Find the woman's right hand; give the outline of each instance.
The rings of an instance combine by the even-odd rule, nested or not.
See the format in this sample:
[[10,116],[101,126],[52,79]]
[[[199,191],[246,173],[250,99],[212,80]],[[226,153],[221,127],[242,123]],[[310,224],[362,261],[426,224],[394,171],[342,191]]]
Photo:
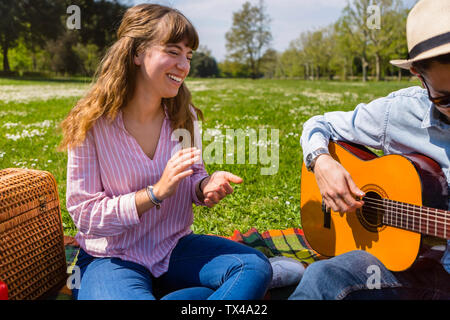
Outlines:
[[169,197],[174,194],[181,180],[193,174],[193,170],[189,168],[196,162],[200,160],[201,150],[194,147],[192,148],[183,149],[174,154],[168,162],[160,179],[153,187],[153,191],[157,199],[163,200]]
[[321,154],[316,160],[314,166],[314,174],[323,199],[327,207],[332,209],[333,211],[342,213],[345,212],[351,212],[361,207],[364,203],[363,201],[354,199],[356,196],[361,197],[365,195],[356,185],[350,175],[345,168],[328,154]]

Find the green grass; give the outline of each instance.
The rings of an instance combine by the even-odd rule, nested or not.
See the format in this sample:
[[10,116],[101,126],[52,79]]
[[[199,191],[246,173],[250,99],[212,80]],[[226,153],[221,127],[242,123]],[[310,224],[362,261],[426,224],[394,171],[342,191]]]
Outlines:
[[68,83],[72,84],[76,83],[89,84],[92,78],[84,77],[73,77],[69,78],[65,77],[44,78],[36,77],[5,77],[0,79],[0,85],[30,85],[49,84]]
[[[217,170],[226,170],[242,177],[245,181],[240,185],[234,185],[235,192],[213,208],[194,207],[195,221],[192,229],[198,233],[229,235],[236,229],[244,232],[253,227],[261,231],[271,229],[281,229],[300,226],[300,188],[302,153],[299,141],[303,123],[312,116],[335,110],[351,110],[359,103],[365,103],[399,89],[419,83],[415,82],[384,82],[376,83],[340,82],[285,80],[209,79],[191,79],[187,83],[192,92],[194,103],[205,115],[202,130],[213,129],[225,136],[227,129],[254,129],[258,134],[260,129],[267,129],[269,140],[272,130],[279,130],[279,161],[276,175],[261,175],[260,169],[269,166],[258,160],[256,164],[249,164],[247,140],[247,153],[245,164],[235,164],[238,161],[207,164],[206,169],[211,173]],[[73,235],[77,232],[65,207],[66,173],[67,154],[55,151],[62,137],[57,125],[62,121],[79,97],[54,98],[44,101],[39,100],[40,86],[49,86],[62,92],[68,87],[87,88],[88,79],[75,79],[66,81],[47,79],[41,80],[0,79],[0,96],[7,87],[27,86],[26,90],[35,90],[38,96],[19,102],[11,98],[0,102],[0,168],[19,167],[50,171],[56,177],[61,204],[64,229],[67,235]],[[204,150],[212,142],[203,140]],[[27,96],[19,92],[16,97]]]

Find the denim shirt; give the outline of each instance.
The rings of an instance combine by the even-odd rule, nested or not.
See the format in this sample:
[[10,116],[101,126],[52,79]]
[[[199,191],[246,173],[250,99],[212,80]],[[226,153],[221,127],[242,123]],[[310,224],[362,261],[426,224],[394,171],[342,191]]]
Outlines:
[[[417,87],[411,87],[391,93],[386,97],[377,99],[367,104],[359,104],[354,111],[346,112],[339,111],[327,113],[321,116],[315,116],[305,122],[300,142],[302,146],[304,159],[313,151],[320,148],[327,148],[329,140],[345,140],[381,150],[386,154],[403,154],[418,152],[431,158],[439,163],[447,179],[447,184],[450,185],[450,125],[441,120],[439,112],[428,98],[427,90]],[[442,259],[442,263],[446,271],[450,273],[450,241],[448,241],[446,251]],[[450,197],[448,203],[450,209]]]

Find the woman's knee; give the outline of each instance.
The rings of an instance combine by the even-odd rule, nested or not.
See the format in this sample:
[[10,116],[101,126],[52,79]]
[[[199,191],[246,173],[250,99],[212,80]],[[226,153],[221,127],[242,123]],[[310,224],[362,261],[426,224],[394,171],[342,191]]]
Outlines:
[[244,254],[239,257],[242,262],[242,269],[249,270],[262,277],[264,281],[270,281],[272,278],[272,267],[268,259],[265,255],[258,251],[254,253]]
[[80,287],[76,295],[77,299],[82,300],[136,300],[140,299],[149,300],[154,300],[155,298],[152,293],[152,282],[150,272],[143,267],[137,264],[116,258],[101,258],[99,259],[94,259],[85,269],[81,280]]

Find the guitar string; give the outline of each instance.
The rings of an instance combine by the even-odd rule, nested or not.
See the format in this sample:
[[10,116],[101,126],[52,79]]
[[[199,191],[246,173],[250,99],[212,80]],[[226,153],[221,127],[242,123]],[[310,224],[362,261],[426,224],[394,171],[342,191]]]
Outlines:
[[426,212],[407,210],[406,208],[402,208],[383,205],[367,201],[363,207],[371,207],[377,209],[386,211],[387,214],[394,213],[399,216],[408,217],[413,217],[418,218],[429,221],[435,221],[445,223],[447,223],[450,219],[441,214],[436,215],[428,214]]
[[[398,216],[393,212],[391,213],[387,212],[387,214],[381,216],[390,219],[391,224],[397,227],[409,229],[414,231],[418,231],[426,234],[435,235],[442,234],[442,238],[448,238],[450,234],[448,233],[450,225],[446,225],[447,228],[442,227],[436,220],[424,220],[427,218],[410,215],[406,215],[409,217],[413,217],[409,219],[403,215],[403,218]],[[378,206],[366,206],[365,204],[364,208],[366,213],[365,216],[367,218],[378,218],[380,214],[371,210],[366,209],[373,209],[377,210],[381,208]],[[419,225],[418,219],[421,220]],[[412,221],[415,218],[416,222]],[[386,224],[386,221],[383,222]],[[387,221],[389,224],[389,220]]]
[[368,197],[364,197],[363,200],[366,199],[370,201],[378,202],[384,204],[390,204],[398,206],[399,205],[403,207],[404,206],[410,207],[421,210],[427,209],[425,210],[434,210],[437,212],[435,213],[443,214],[445,215],[448,211],[441,209],[419,206],[417,205],[400,202],[393,200],[383,198],[381,199]]
[[380,214],[366,209],[373,209],[377,210],[382,209],[386,209],[385,214],[381,216],[388,218],[393,225],[394,223],[400,227],[402,227],[420,231],[424,233],[426,228],[426,233],[433,234],[430,229],[435,231],[434,234],[441,233],[447,237],[447,230],[450,225],[446,225],[447,228],[437,225],[445,222],[434,219],[435,220],[424,218],[419,211],[420,216],[396,212],[389,212],[387,209],[393,209],[391,208],[385,208],[385,206],[377,206],[363,205],[363,210],[364,208],[366,213],[365,217],[372,218],[380,216]]
[[[392,221],[392,217],[401,222],[405,217],[405,220],[409,218],[415,219],[419,219],[425,223],[442,223],[447,224],[447,222],[450,218],[443,216],[437,216],[440,215],[445,215],[445,213],[435,211],[436,215],[429,214],[422,212],[419,208],[415,209],[407,208],[403,207],[403,204],[400,208],[395,203],[395,207],[391,206],[385,203],[380,203],[382,200],[371,198],[364,198],[365,204],[362,208],[372,208],[381,210],[385,210],[387,214],[389,214]],[[376,204],[375,206],[371,206],[366,203]],[[388,210],[395,211],[395,213],[390,213]],[[416,214],[408,214],[408,210],[410,212]],[[431,210],[438,210],[440,209],[435,209],[431,208]],[[406,208],[406,213],[400,211],[405,211]],[[450,223],[447,225],[450,226]],[[370,201],[375,200],[377,201]]]
[[[400,214],[408,216],[409,211],[410,212],[415,214],[416,217],[418,213],[421,216],[425,215],[426,217],[423,219],[432,218],[437,218],[450,221],[450,217],[446,217],[446,212],[440,209],[430,208],[424,207],[427,209],[420,209],[422,208],[414,205],[404,204],[397,204],[394,202],[387,203],[383,200],[372,198],[365,198],[362,200],[366,203],[370,203],[381,206],[380,209],[389,209],[406,210],[406,213],[400,212],[398,213]],[[423,210],[427,210],[429,212],[423,212]],[[435,211],[429,211],[433,209]],[[431,221],[437,221],[435,219]]]
[[366,211],[369,209],[373,209],[377,210],[384,209],[385,213],[383,216],[390,220],[393,223],[399,223],[403,225],[405,223],[409,223],[413,227],[417,224],[418,227],[425,226],[432,224],[439,224],[439,228],[442,224],[446,225],[440,229],[445,230],[450,229],[450,224],[447,224],[446,218],[440,217],[436,217],[436,219],[430,219],[422,214],[417,215],[413,215],[395,210],[392,210],[395,208],[387,208],[378,206],[364,205],[363,209],[368,213],[379,215],[379,213]]
[[[402,218],[408,219],[410,216],[414,219],[419,219],[422,221],[428,222],[437,223],[437,222],[446,224],[449,219],[448,217],[445,217],[446,212],[440,209],[426,208],[428,213],[421,211],[424,210],[415,205],[405,204],[401,203],[397,204],[391,200],[385,199],[379,199],[367,197],[363,199],[365,202],[364,208],[368,208],[367,202],[368,203],[376,204],[372,207],[376,209],[382,209],[386,210],[386,213],[391,215],[391,221],[393,217],[397,220],[403,220]],[[389,210],[396,211],[395,214],[390,214]],[[430,212],[429,210],[434,210],[434,212]],[[407,213],[412,213],[412,215]],[[435,215],[431,214],[434,213]]]
[[[405,219],[405,222],[396,215],[391,215],[390,220],[382,222],[385,224],[389,224],[389,221],[394,227],[405,228],[410,230],[417,231],[427,234],[434,235],[442,234],[444,239],[450,236],[447,231],[449,230],[447,225],[447,229],[436,223],[436,221],[431,221],[431,224],[421,223],[422,224],[412,222],[410,219]],[[367,218],[376,218],[381,215],[377,213],[372,211],[366,211],[366,213],[364,216]],[[383,217],[387,217],[384,214]]]
[[[371,214],[369,217],[380,216],[388,218],[391,220],[395,219],[396,222],[400,222],[403,221],[408,222],[410,221],[414,223],[412,224],[416,224],[415,221],[421,220],[427,222],[445,224],[445,222],[438,220],[434,220],[428,219],[424,217],[414,215],[402,214],[401,215],[396,212],[387,212],[383,214],[378,213],[379,207],[368,206],[364,206],[363,208],[365,212]],[[375,211],[371,210],[375,208]],[[450,225],[447,226],[450,227]]]

